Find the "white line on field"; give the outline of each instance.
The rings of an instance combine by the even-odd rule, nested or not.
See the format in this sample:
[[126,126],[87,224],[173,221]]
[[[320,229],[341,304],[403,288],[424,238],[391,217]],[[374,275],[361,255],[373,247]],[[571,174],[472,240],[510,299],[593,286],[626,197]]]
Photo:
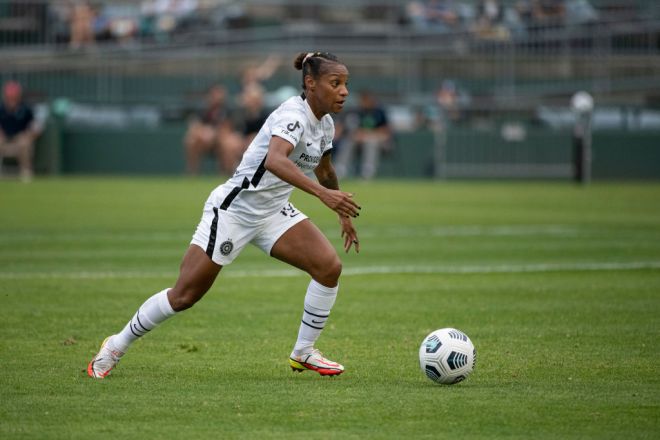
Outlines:
[[342,271],[342,275],[394,274],[480,274],[503,273],[550,272],[593,271],[621,271],[647,269],[660,269],[660,261],[650,261],[646,262],[608,262],[598,263],[594,262],[578,263],[548,263],[513,265],[476,265],[454,266],[382,266],[347,268]]
[[[371,228],[366,228],[360,231],[362,236],[380,236],[397,237],[420,236],[459,237],[486,236],[525,236],[529,235],[572,236],[585,232],[582,228],[572,225],[551,224],[541,225],[474,225],[416,226],[395,226]],[[132,241],[147,242],[184,241],[189,239],[191,235],[188,231],[154,232],[116,233],[108,232],[88,231],[76,233],[22,232],[6,232],[0,231],[0,242],[15,242],[24,243],[31,240],[46,240],[50,243],[57,242],[87,242],[92,238],[97,241]],[[329,234],[336,233],[336,228],[323,228]]]
[[[637,262],[593,262],[571,263],[555,263],[492,265],[482,265],[446,266],[438,265],[374,266],[352,267],[345,268],[341,274],[345,276],[411,274],[480,274],[511,273],[569,272],[580,271],[624,271],[650,269],[660,269],[660,261],[641,261]],[[0,279],[123,279],[146,278],[176,278],[176,272],[117,271],[104,271],[100,272],[81,271],[77,272],[0,272]],[[260,270],[256,268],[252,270],[236,270],[226,269],[222,276],[233,278],[273,277],[294,277],[302,275],[300,271],[293,269],[278,269]]]

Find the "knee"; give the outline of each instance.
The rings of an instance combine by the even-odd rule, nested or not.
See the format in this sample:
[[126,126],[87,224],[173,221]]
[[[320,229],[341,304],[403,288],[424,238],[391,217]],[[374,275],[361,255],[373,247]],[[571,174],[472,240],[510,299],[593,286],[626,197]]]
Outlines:
[[181,288],[175,287],[170,290],[168,294],[168,298],[173,309],[178,312],[191,308],[195,303],[199,301],[205,292],[200,292],[196,289],[188,287],[189,288]]
[[312,274],[312,276],[316,281],[325,286],[329,287],[333,287],[337,285],[342,269],[342,264],[338,256],[335,255],[332,259],[328,260],[327,263],[322,265],[317,269],[316,274]]

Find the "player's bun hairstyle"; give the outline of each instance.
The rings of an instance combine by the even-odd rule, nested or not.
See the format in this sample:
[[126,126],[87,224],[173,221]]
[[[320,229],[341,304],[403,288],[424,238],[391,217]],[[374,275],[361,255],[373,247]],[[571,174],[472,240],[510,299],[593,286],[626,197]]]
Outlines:
[[306,75],[310,75],[315,79],[320,77],[323,72],[323,67],[327,62],[337,63],[341,63],[338,58],[334,54],[327,52],[300,52],[294,60],[294,67],[298,70],[302,70],[302,87],[304,91],[306,89],[304,79]]

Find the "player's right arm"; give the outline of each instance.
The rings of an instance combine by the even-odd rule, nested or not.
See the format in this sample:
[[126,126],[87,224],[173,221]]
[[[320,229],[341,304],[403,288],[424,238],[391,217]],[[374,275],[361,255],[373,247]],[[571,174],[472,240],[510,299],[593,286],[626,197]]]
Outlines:
[[288,157],[294,147],[291,143],[284,139],[277,136],[272,136],[269,145],[268,152],[264,166],[269,171],[282,180],[318,198],[328,207],[342,216],[357,217],[359,209],[358,205],[352,198],[352,194],[338,190],[327,188],[306,176]]

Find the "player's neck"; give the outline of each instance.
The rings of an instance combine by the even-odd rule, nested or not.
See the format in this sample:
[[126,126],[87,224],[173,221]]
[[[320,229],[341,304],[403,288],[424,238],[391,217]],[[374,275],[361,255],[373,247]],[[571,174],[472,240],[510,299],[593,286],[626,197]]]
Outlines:
[[327,113],[319,110],[317,110],[319,106],[317,102],[312,98],[311,101],[309,96],[307,96],[305,100],[307,103],[310,109],[319,122]]

